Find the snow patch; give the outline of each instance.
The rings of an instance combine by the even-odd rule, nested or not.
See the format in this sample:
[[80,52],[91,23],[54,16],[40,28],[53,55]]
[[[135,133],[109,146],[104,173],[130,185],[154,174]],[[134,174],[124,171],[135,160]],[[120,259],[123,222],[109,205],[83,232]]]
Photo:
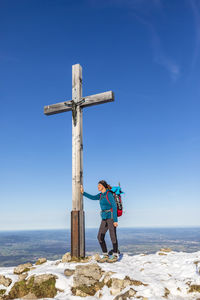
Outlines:
[[[192,285],[200,285],[200,251],[194,253],[174,252],[172,251],[160,256],[158,252],[154,254],[129,256],[129,255],[125,253],[121,260],[115,263],[103,263],[98,265],[106,272],[111,271],[115,273],[110,277],[114,278],[123,279],[127,276],[132,280],[141,281],[142,285],[130,285],[136,292],[135,296],[131,299],[138,299],[138,297],[145,297],[149,300],[159,300],[163,299],[176,300],[187,300],[200,298],[200,293],[197,292],[189,293],[190,287]],[[110,300],[115,297],[111,295],[108,287],[104,285],[103,289],[94,296],[89,296],[84,298],[72,295],[71,288],[73,285],[73,276],[67,277],[63,274],[65,269],[75,269],[77,265],[82,264],[86,265],[96,262],[94,258],[88,263],[76,263],[74,262],[64,263],[57,261],[48,261],[42,265],[34,266],[36,268],[28,272],[28,277],[33,275],[50,274],[56,275],[58,278],[56,281],[56,286],[60,291],[54,299],[63,300],[80,300],[88,300],[99,299],[98,296],[100,292],[102,295],[101,299]],[[4,268],[0,268],[0,274],[12,279],[12,284],[7,288],[0,284],[0,289],[7,289],[7,294],[17,280],[18,282],[18,276],[13,274],[14,268]],[[130,287],[126,287],[120,294],[129,290]]]

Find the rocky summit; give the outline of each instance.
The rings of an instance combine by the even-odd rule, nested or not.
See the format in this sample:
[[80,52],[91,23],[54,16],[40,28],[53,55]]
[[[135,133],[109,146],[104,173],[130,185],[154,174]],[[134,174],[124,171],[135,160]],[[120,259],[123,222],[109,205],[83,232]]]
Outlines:
[[28,263],[11,268],[0,268],[0,300],[23,299],[49,299],[70,300],[82,297],[83,299],[92,300],[96,299],[115,300],[137,299],[144,300],[159,300],[163,299],[180,300],[200,299],[200,252],[191,253],[175,252],[168,248],[159,250],[156,254],[147,255],[143,254],[131,256],[125,254],[118,262],[111,264],[97,262],[97,255],[78,260],[71,258],[69,253],[65,254],[62,259],[55,261],[49,261],[44,258],[39,258],[35,264]]

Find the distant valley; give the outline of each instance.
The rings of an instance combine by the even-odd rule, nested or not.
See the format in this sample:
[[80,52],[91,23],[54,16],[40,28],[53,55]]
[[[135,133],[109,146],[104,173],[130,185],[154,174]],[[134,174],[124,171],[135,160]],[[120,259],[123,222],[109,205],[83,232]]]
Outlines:
[[[0,232],[0,267],[6,267],[28,262],[35,262],[38,257],[45,257],[50,260],[60,259],[64,253],[70,251],[70,230],[37,230],[33,231],[14,231]],[[125,252],[133,255],[143,253],[154,253],[162,248],[166,247],[176,251],[191,252],[200,251],[200,228],[119,228],[118,232],[119,248],[121,252]],[[92,229],[86,229],[86,254],[89,255],[101,251],[96,237],[98,232],[97,228]],[[108,245],[109,250],[111,246],[109,236],[109,232],[106,238]]]

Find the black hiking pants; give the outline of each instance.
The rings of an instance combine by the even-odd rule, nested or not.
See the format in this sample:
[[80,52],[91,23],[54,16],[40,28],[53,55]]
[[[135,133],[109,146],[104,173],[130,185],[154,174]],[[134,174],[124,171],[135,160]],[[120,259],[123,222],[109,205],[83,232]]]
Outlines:
[[99,230],[98,235],[97,237],[101,247],[103,253],[107,253],[107,247],[105,241],[105,235],[108,230],[109,230],[110,236],[113,246],[113,251],[114,253],[118,253],[118,244],[116,232],[116,228],[113,224],[113,219],[105,219],[107,220],[102,220]]

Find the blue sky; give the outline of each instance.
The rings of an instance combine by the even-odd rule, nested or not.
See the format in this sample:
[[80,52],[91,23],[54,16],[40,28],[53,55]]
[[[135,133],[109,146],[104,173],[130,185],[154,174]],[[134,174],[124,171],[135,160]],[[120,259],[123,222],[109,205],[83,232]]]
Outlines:
[[[0,0],[0,101],[1,105],[0,130],[0,195],[1,207],[0,230],[55,228],[65,228],[70,226],[71,196],[71,112],[46,117],[43,113],[43,106],[71,99],[71,69],[73,64],[80,63],[83,68],[83,96],[89,95],[111,90],[115,92],[115,102],[86,108],[83,113],[84,171],[84,189],[91,194],[97,194],[97,182],[101,179],[106,179],[112,186],[120,182],[125,192],[124,199],[124,215],[119,222],[122,227],[139,226],[200,226],[199,216],[200,204],[200,117],[200,0],[82,0],[75,1],[69,0]],[[84,199],[87,227],[97,227],[100,220],[98,202]]]

